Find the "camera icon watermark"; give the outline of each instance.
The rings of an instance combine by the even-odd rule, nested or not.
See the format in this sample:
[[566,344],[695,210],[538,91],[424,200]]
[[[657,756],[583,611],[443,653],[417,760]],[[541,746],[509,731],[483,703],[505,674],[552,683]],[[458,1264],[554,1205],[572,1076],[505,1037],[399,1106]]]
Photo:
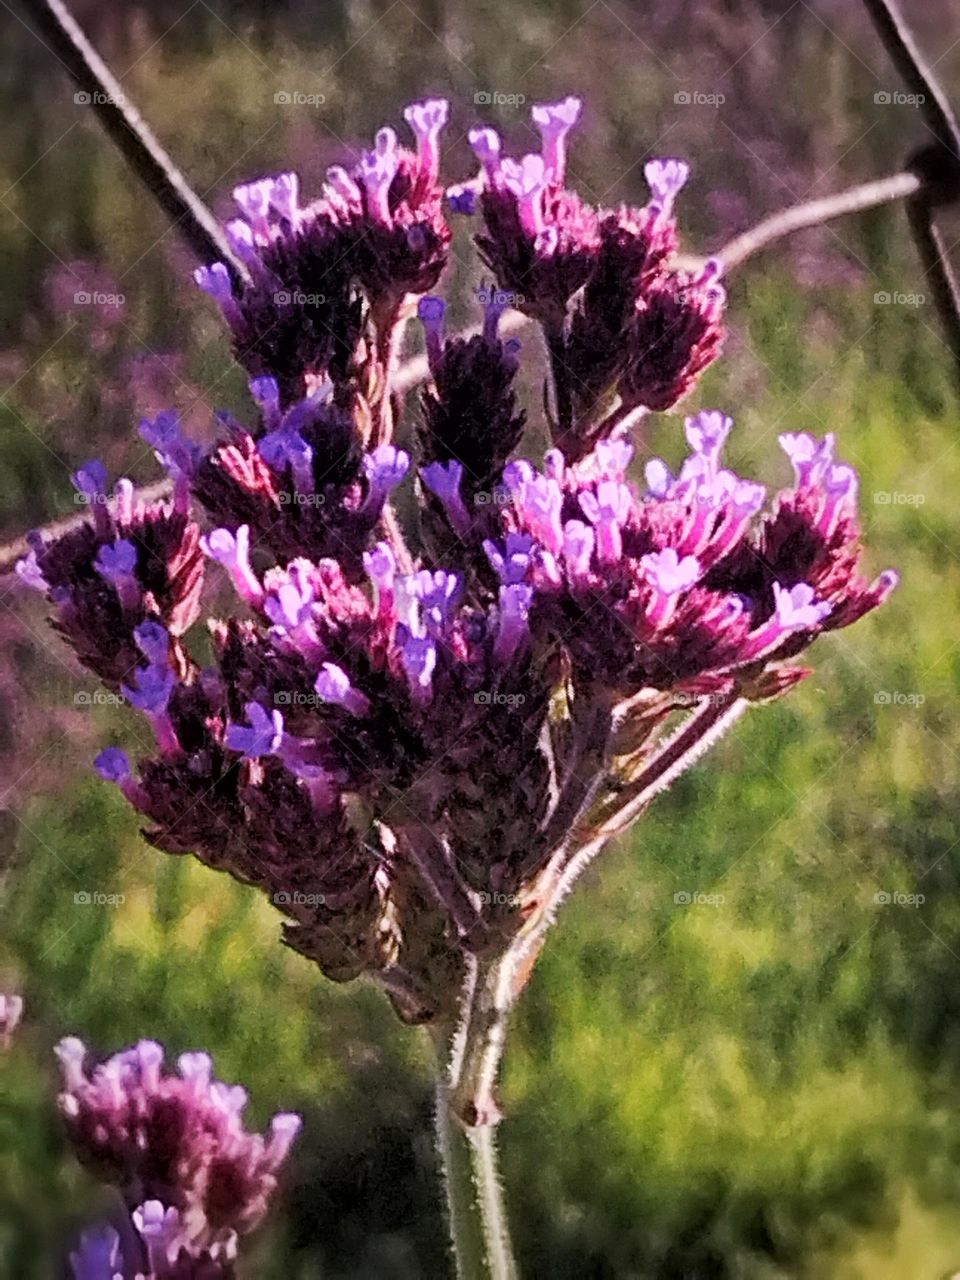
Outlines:
[[709,106],[716,108],[724,104],[726,100],[726,95],[722,93],[709,93],[696,90],[682,90],[676,92],[672,98],[675,105]]
[[73,298],[74,305],[85,306],[112,307],[121,307],[125,305],[125,295],[121,293],[111,293],[95,290],[91,291],[79,290],[74,293]]
[[880,690],[875,693],[873,701],[877,705],[910,707],[914,708],[923,706],[927,697],[921,693],[908,693],[897,691]]
[[673,894],[673,903],[678,906],[698,906],[702,905],[716,907],[722,906],[726,901],[725,894],[710,894],[697,891],[679,891]]
[[85,106],[94,105],[99,106],[106,105],[125,106],[127,101],[125,95],[121,94],[114,95],[106,94],[99,90],[91,92],[80,90],[73,95],[74,104]]
[[523,106],[527,101],[525,94],[511,93],[489,90],[481,90],[474,93],[474,105],[487,106]]
[[928,300],[925,294],[912,292],[908,293],[897,291],[879,291],[874,294],[873,300],[875,305],[898,305],[916,307],[924,306]]
[[117,706],[126,704],[127,699],[121,694],[98,688],[94,690],[78,690],[74,695],[73,700],[74,706]]
[[916,94],[899,91],[876,91],[873,96],[874,103],[878,105],[902,105],[917,107],[924,105],[927,97],[922,93]]
[[96,890],[94,891],[78,891],[73,894],[74,905],[89,906],[106,906],[115,907],[123,905],[126,900],[125,894],[107,893]]
[[873,904],[878,905],[889,905],[918,907],[926,901],[925,894],[908,894],[900,892],[893,892],[879,891],[873,895]]
[[326,302],[326,296],[322,294],[297,291],[280,290],[273,294],[273,301],[276,306],[323,306]]
[[522,706],[526,700],[525,694],[505,694],[501,692],[479,691],[474,696],[474,704],[488,706]]
[[925,495],[921,493],[912,493],[896,491],[878,491],[874,496],[874,504],[879,505],[910,506],[922,506],[925,502]]
[[327,99],[324,93],[309,93],[298,90],[276,91],[273,96],[274,104],[282,106],[302,106],[317,107],[325,105]]

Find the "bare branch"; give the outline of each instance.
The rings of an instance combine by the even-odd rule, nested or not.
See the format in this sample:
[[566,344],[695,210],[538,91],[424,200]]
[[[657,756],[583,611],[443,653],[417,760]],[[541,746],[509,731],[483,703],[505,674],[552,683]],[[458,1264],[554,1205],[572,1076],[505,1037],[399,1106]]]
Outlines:
[[[727,271],[740,265],[759,251],[800,230],[823,224],[834,219],[915,196],[923,188],[923,177],[915,172],[907,170],[891,176],[874,180],[816,200],[802,202],[766,218],[752,228],[734,238],[713,255]],[[703,264],[704,259],[695,259],[698,266]]]
[[921,197],[908,203],[908,214],[911,227],[924,270],[924,278],[929,278],[933,289],[934,299],[944,332],[946,343],[952,353],[955,379],[960,387],[960,288],[948,257],[942,236],[936,224],[934,211],[930,204]]
[[945,92],[916,45],[911,31],[899,8],[898,0],[863,0],[865,6],[892,62],[912,93],[918,97],[918,108],[927,125],[943,148],[960,161],[960,129]]
[[26,7],[50,46],[83,91],[89,95],[89,103],[107,133],[134,172],[153,195],[202,262],[223,261],[236,280],[248,280],[246,268],[234,255],[219,223],[167,154],[116,78],[97,53],[62,0],[25,0]]

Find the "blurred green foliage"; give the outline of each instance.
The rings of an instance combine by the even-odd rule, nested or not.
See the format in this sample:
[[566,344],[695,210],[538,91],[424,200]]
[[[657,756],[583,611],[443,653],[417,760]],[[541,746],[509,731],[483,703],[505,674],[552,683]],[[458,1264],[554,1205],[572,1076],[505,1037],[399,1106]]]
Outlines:
[[[713,755],[600,861],[566,909],[522,1005],[506,1067],[503,1163],[517,1243],[526,1276],[885,1280],[937,1276],[960,1265],[955,1218],[960,1199],[960,856],[960,645],[957,640],[957,407],[931,308],[874,304],[875,291],[923,291],[898,212],[885,212],[815,234],[748,267],[731,286],[731,350],[696,396],[737,414],[731,465],[773,483],[786,478],[777,431],[837,429],[843,454],[860,467],[871,567],[898,566],[904,583],[886,609],[816,648],[817,673],[788,701],[751,712]],[[223,1078],[247,1084],[258,1123],[279,1108],[301,1108],[307,1120],[281,1213],[261,1240],[248,1274],[273,1279],[443,1276],[446,1249],[431,1142],[427,1050],[369,988],[332,986],[279,946],[277,917],[248,890],[146,846],[126,805],[88,772],[95,745],[130,733],[124,713],[71,702],[88,683],[45,630],[40,609],[2,588],[4,648],[15,687],[0,696],[5,766],[0,985],[25,993],[27,1024],[0,1066],[0,1276],[36,1280],[56,1274],[65,1241],[97,1212],[98,1195],[65,1152],[56,1121],[50,1045],[72,1032],[103,1053],[150,1034],[171,1049],[206,1046]],[[883,66],[861,22],[834,35],[803,5],[652,5],[649,12],[489,0],[477,6],[342,4],[320,19],[312,6],[200,5],[182,17],[109,5],[85,14],[131,92],[196,184],[222,212],[234,180],[296,163],[312,191],[324,166],[426,88],[458,98],[450,174],[469,169],[461,134],[478,87],[542,97],[582,90],[590,111],[572,163],[588,192],[607,201],[641,197],[641,161],[651,148],[690,155],[698,175],[684,208],[694,244],[715,243],[724,219],[710,212],[707,192],[740,187],[747,220],[798,195],[830,168],[817,193],[897,163],[915,122],[871,108],[881,78],[848,44]],[[42,47],[5,15],[12,57],[3,71],[0,344],[0,519],[9,534],[72,508],[66,470],[96,451],[141,479],[156,473],[130,427],[146,395],[130,361],[154,359],[150,397],[163,392],[205,424],[212,404],[242,409],[242,384],[205,301],[181,282],[190,263],[172,233],[120,165]],[[127,300],[121,324],[53,304],[50,273],[80,260],[117,281]],[[730,114],[674,108],[677,83],[707,91],[738,49],[744,60],[725,82]],[[765,188],[756,160],[780,136],[791,189]],[[682,451],[676,416],[654,422],[648,444],[675,461]],[[272,95],[289,87],[328,96],[323,111],[278,109]],[[115,908],[77,904],[80,891],[125,895]],[[450,286],[462,296],[469,276],[462,239]],[[523,119],[507,109],[500,117],[517,145],[526,144]],[[779,17],[781,62],[761,34]],[[531,340],[530,403],[538,397],[536,344]],[[923,895],[918,906],[878,901],[877,895]]]

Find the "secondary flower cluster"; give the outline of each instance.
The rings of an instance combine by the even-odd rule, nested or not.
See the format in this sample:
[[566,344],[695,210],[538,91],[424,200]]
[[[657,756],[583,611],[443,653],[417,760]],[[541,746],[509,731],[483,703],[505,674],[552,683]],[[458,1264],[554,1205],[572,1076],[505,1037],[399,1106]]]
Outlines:
[[148,1274],[154,1280],[207,1280],[232,1276],[239,1238],[255,1228],[266,1212],[279,1172],[301,1125],[298,1115],[275,1115],[268,1139],[246,1131],[241,1116],[247,1100],[245,1089],[213,1080],[211,1059],[204,1053],[181,1054],[176,1075],[165,1073],[163,1047],[147,1040],[86,1072],[86,1048],[77,1038],[67,1038],[56,1049],[65,1084],[59,1102],[76,1155],[95,1177],[120,1189],[131,1219],[86,1234],[71,1259],[75,1280],[111,1280],[118,1275]]
[[[120,748],[105,749],[96,765],[146,818],[148,839],[260,887],[285,916],[284,940],[337,980],[374,975],[409,1022],[451,1018],[473,958],[499,954],[547,911],[564,865],[655,752],[671,711],[780,694],[807,673],[786,664],[824,631],[849,624],[886,597],[896,577],[862,578],[855,471],[834,458],[834,437],[782,436],[796,479],[768,505],[764,487],[733,474],[721,461],[732,420],[713,410],[686,419],[689,455],[677,475],[652,458],[640,485],[630,478],[633,450],[608,405],[662,407],[680,396],[717,345],[722,294],[713,267],[692,282],[675,273],[672,205],[687,172],[676,160],[647,166],[654,199],[643,209],[592,212],[563,187],[566,138],[579,102],[534,108],[543,155],[511,163],[491,130],[473,131],[483,173],[450,196],[458,210],[482,209],[481,249],[501,288],[484,287],[484,326],[473,338],[446,337],[442,299],[428,294],[442,265],[436,144],[447,106],[429,101],[407,111],[419,139],[416,157],[385,130],[351,177],[336,170],[323,201],[302,212],[290,177],[242,188],[246,221],[231,231],[255,284],[238,286],[214,266],[208,272],[241,345],[268,316],[265,289],[305,288],[304,270],[349,270],[350,307],[323,320],[323,341],[353,342],[348,313],[373,324],[364,363],[339,363],[318,347],[306,318],[273,356],[261,342],[250,387],[257,419],[249,429],[222,414],[224,441],[202,451],[167,413],[140,428],[174,480],[171,502],[142,506],[123,479],[109,498],[103,467],[90,463],[74,476],[93,522],[48,543],[37,537],[20,573],[50,601],[57,625],[81,659],[145,716],[153,735],[135,766]],[[553,359],[555,442],[540,467],[516,455],[526,422],[515,391],[519,344],[499,336],[498,321],[510,298],[544,326]],[[400,315],[413,312],[417,293],[431,378],[406,450],[384,438],[392,363]],[[209,621],[213,663],[202,666],[182,638],[198,615],[204,556],[228,576],[240,601],[235,614]],[[392,497],[404,482],[415,492],[395,507]]]

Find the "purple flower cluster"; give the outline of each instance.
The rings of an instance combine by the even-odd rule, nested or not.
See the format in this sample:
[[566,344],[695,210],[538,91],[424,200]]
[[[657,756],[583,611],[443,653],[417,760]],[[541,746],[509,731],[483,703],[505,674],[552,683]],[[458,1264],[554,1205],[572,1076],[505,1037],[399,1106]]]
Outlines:
[[114,1276],[149,1275],[152,1280],[206,1280],[233,1276],[239,1238],[256,1228],[267,1209],[281,1168],[301,1125],[298,1115],[275,1115],[267,1138],[246,1131],[241,1116],[247,1100],[245,1089],[213,1080],[211,1059],[202,1052],[181,1055],[176,1075],[165,1073],[163,1047],[146,1040],[86,1072],[86,1047],[73,1037],[56,1046],[65,1084],[59,1102],[72,1145],[81,1163],[100,1180],[118,1188],[130,1213],[130,1219],[86,1234],[71,1259],[75,1280],[114,1280]]
[[[862,578],[856,472],[834,458],[834,437],[782,436],[796,479],[768,504],[765,487],[735,475],[721,461],[732,420],[712,410],[686,418],[689,454],[677,475],[652,458],[638,484],[622,417],[640,405],[660,409],[684,394],[720,344],[723,295],[712,266],[694,280],[676,271],[673,203],[688,173],[677,160],[647,166],[652,199],[644,209],[591,211],[563,186],[567,136],[581,109],[572,99],[533,108],[543,152],[511,162],[491,129],[471,133],[482,174],[449,194],[455,209],[483,213],[479,247],[500,288],[483,287],[484,326],[473,338],[446,337],[443,302],[432,294],[446,250],[436,147],[447,105],[433,100],[407,110],[418,152],[405,152],[386,128],[352,174],[333,169],[323,199],[301,210],[292,175],[250,184],[238,194],[245,216],[230,232],[253,283],[236,284],[216,265],[199,274],[221,303],[249,369],[257,422],[250,429],[222,414],[223,440],[203,451],[164,413],[140,429],[174,479],[171,503],[142,509],[123,480],[109,500],[101,466],[85,466],[75,478],[93,523],[48,544],[37,538],[20,574],[49,598],[57,626],[85,662],[145,716],[157,745],[134,765],[119,748],[106,748],[96,766],[147,819],[147,839],[261,888],[285,916],[284,941],[337,980],[373,975],[408,1022],[454,1018],[464,974],[479,957],[498,955],[545,911],[577,844],[610,828],[617,799],[657,751],[661,731],[677,709],[762,700],[791,688],[807,671],[789,663],[822,632],[847,625],[884,600],[896,577]],[[542,468],[516,455],[526,421],[515,390],[520,344],[499,336],[499,317],[509,302],[543,324],[552,358],[557,421]],[[393,443],[392,365],[403,318],[418,312],[431,375],[405,449]],[[214,663],[202,667],[181,639],[198,614],[203,556],[217,564],[240,598],[235,615],[209,621]],[[283,296],[322,290],[336,303],[315,326],[303,307],[285,329]],[[412,485],[416,500],[393,504],[399,486]],[[344,274],[341,301],[325,277]]]

